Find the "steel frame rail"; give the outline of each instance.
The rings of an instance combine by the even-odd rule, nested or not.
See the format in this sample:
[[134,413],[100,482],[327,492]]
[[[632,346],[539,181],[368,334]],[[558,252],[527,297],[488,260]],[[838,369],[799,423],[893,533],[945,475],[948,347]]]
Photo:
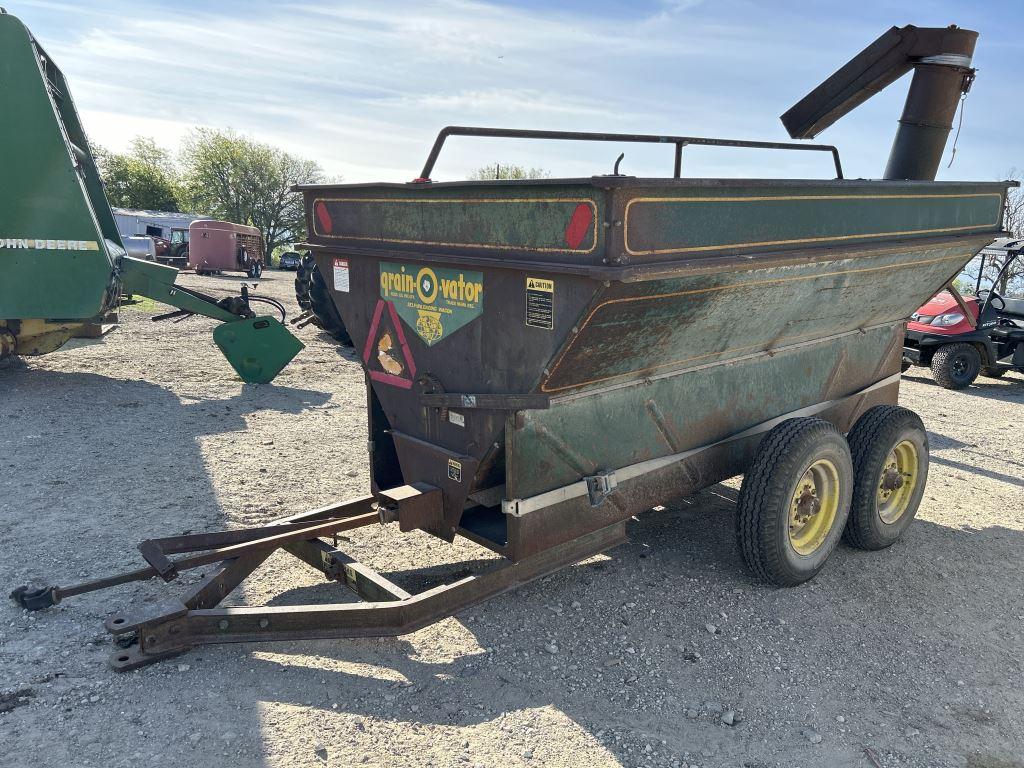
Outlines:
[[[31,592],[22,586],[11,595],[24,608],[37,609],[58,603],[60,598],[159,576],[172,581],[181,570],[220,562],[199,584],[183,596],[108,617],[104,628],[113,635],[115,648],[109,660],[114,671],[130,671],[186,652],[195,646],[220,643],[399,635],[409,633],[503,592],[587,558],[625,541],[626,520],[615,523],[515,563],[501,560],[491,569],[413,595],[338,549],[336,536],[331,543],[320,538],[381,522],[382,515],[377,498],[366,496],[282,519],[264,527],[148,540],[138,546],[150,567],[66,587],[49,587]],[[321,605],[241,607],[217,606],[279,548],[348,588],[362,601]],[[201,553],[172,560],[166,555],[184,552]]]
[[[417,182],[428,182],[445,141],[450,136],[533,139],[538,140],[561,140],[626,143],[654,143],[674,145],[674,163],[673,178],[681,178],[683,148],[690,145],[741,148],[828,152],[832,155],[837,179],[844,179],[838,148],[830,145],[789,142],[770,142],[684,136],[557,131],[547,130],[509,129],[461,126],[447,126],[439,132]],[[615,166],[617,176],[618,161]]]

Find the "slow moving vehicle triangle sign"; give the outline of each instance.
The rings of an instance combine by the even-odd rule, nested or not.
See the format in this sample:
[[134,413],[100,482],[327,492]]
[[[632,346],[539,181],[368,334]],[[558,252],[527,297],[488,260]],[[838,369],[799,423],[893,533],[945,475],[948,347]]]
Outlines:
[[378,298],[364,348],[363,361],[372,380],[406,389],[411,388],[416,372],[416,367],[406,339],[405,332],[392,303]]

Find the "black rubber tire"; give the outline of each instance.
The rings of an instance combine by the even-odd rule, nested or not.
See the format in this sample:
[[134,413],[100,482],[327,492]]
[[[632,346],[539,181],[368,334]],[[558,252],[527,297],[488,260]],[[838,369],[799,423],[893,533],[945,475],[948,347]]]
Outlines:
[[312,257],[308,255],[303,256],[297,269],[294,283],[297,302],[301,310],[306,311],[311,309],[311,302],[309,297],[311,277],[312,272],[316,267]]
[[314,266],[311,276],[309,293],[312,310],[317,318],[321,328],[327,332],[344,346],[352,346],[352,340],[334,303],[327,285],[319,269]]
[[986,366],[983,366],[981,370],[981,375],[990,378],[1000,378],[1006,373],[1008,369],[1002,368],[994,368]]
[[[850,506],[853,487],[853,465],[848,444],[842,434],[830,423],[817,418],[798,418],[785,421],[775,427],[763,438],[756,455],[743,480],[737,506],[737,542],[743,560],[752,573],[760,579],[779,586],[794,586],[809,580],[819,572],[842,536]],[[789,533],[789,507],[798,483],[813,461],[828,458],[837,469],[839,501],[833,524],[817,549],[808,555],[801,555],[792,546]]]
[[901,364],[901,373],[905,373],[911,368],[913,364],[904,360]]
[[[929,462],[927,433],[921,419],[914,411],[896,405],[880,405],[871,408],[858,419],[848,435],[854,469],[854,486],[850,512],[843,535],[844,540],[852,546],[867,550],[879,550],[890,546],[899,540],[916,515],[927,481]],[[918,480],[905,512],[892,524],[884,522],[878,513],[877,494],[884,467],[889,454],[895,446],[905,440],[915,443],[918,457]]]
[[330,295],[330,290],[311,255],[307,254],[301,258],[294,282],[297,302],[303,311],[312,311],[316,319],[316,324],[345,346],[354,346],[341,317]]
[[975,381],[981,370],[981,356],[976,347],[970,344],[961,342],[944,345],[938,348],[933,355],[931,363],[931,370],[936,382],[945,388],[953,390],[964,389]]
[[249,267],[247,271],[247,275],[252,279],[257,279],[261,278],[263,269],[261,264],[258,262],[251,262]]

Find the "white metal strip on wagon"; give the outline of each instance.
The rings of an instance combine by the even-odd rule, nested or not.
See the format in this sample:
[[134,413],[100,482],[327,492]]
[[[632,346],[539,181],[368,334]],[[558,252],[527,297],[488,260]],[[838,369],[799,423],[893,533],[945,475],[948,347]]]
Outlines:
[[[812,416],[834,407],[851,398],[861,396],[899,381],[901,374],[896,373],[845,397],[816,404],[784,414],[756,425],[717,442],[678,453],[629,465],[607,473],[613,487],[618,483],[628,481],[679,462],[709,449],[766,432],[788,419]],[[590,491],[586,479],[524,499],[506,500],[502,502],[502,511],[510,516],[517,517],[566,501],[588,495]]]

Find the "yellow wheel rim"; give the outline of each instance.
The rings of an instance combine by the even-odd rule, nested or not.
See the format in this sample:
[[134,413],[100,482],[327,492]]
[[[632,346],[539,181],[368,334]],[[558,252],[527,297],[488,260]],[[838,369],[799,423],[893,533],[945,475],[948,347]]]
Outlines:
[[877,494],[877,508],[879,516],[885,524],[895,524],[908,510],[918,482],[920,464],[917,447],[910,441],[904,440],[897,444],[889,454],[883,467],[879,480]]
[[829,459],[819,459],[811,464],[799,480],[791,500],[789,516],[789,542],[798,554],[808,556],[818,550],[831,530],[835,521],[840,501],[840,486],[838,469]]

